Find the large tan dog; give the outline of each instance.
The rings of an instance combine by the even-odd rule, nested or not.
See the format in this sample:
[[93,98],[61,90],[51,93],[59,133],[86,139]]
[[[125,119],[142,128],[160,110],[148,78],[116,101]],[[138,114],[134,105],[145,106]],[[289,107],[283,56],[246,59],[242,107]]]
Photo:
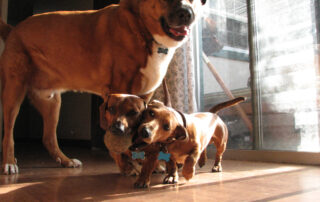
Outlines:
[[148,100],[154,91],[160,84],[167,70],[168,65],[177,47],[181,45],[188,34],[191,25],[194,21],[201,6],[206,0],[173,0],[169,1],[161,0],[122,0],[120,4],[93,11],[53,12],[33,16],[27,19],[12,29],[4,23],[0,23],[0,33],[3,39],[6,39],[6,46],[0,60],[2,89],[2,100],[4,119],[3,160],[2,165],[5,174],[18,173],[14,152],[13,130],[16,117],[21,103],[26,93],[43,117],[44,125],[43,143],[53,158],[64,166],[71,167],[78,167],[82,163],[78,160],[69,158],[62,153],[57,143],[56,132],[61,100],[60,94],[65,91],[73,90],[94,93],[104,98],[111,93],[128,93],[143,96]]
[[[144,146],[156,143],[165,145],[166,149],[171,156],[166,166],[168,174],[164,179],[164,183],[177,183],[178,179],[177,164],[183,164],[182,174],[187,181],[195,175],[195,166],[199,159],[201,159],[202,163],[205,161],[206,155],[205,151],[208,145],[213,143],[216,147],[217,151],[214,165],[212,169],[213,172],[218,172],[222,171],[221,160],[227,144],[228,134],[227,126],[223,122],[216,113],[219,110],[236,104],[245,100],[243,97],[240,97],[217,105],[210,109],[210,113],[202,113],[184,114],[164,105],[158,101],[154,101],[149,104],[138,130],[138,136],[137,140],[131,149],[134,150]],[[148,187],[150,183],[150,179],[154,163],[154,159],[157,159],[157,153],[155,153],[153,158],[148,156],[143,165],[141,173],[134,186],[140,188]]]

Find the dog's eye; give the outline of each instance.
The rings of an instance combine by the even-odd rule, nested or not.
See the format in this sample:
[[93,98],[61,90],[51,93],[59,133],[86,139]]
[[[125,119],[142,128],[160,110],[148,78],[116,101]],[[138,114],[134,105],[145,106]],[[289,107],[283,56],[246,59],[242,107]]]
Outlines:
[[204,5],[206,2],[206,0],[201,0],[202,5]]
[[127,116],[134,116],[138,114],[138,112],[134,110],[130,110],[127,114]]
[[164,123],[163,128],[165,131],[169,131],[170,129],[170,128],[169,124],[165,124]]
[[115,114],[116,112],[115,108],[113,107],[109,107],[108,110],[110,114]]
[[150,116],[152,117],[156,116],[155,115],[154,111],[150,110],[149,113]]

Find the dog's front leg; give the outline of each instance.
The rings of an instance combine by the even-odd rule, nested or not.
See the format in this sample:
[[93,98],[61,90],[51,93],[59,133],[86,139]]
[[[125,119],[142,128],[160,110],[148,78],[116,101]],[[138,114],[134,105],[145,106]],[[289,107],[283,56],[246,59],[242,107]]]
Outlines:
[[200,154],[200,153],[197,148],[196,150],[195,148],[194,153],[193,151],[190,155],[189,154],[185,160],[182,172],[182,174],[186,180],[188,180],[192,178],[195,174],[195,166],[199,158]]
[[158,152],[154,153],[146,153],[146,159],[144,160],[141,172],[137,180],[134,184],[134,187],[137,188],[145,188],[149,187],[151,175],[157,164],[157,161],[159,154]]
[[170,157],[170,161],[168,162],[166,162],[166,166],[168,174],[167,175],[164,179],[163,182],[165,184],[173,184],[178,183],[178,181],[179,179],[177,166],[175,161],[173,161]]
[[133,168],[134,170],[132,163],[130,162],[130,158],[127,154],[123,153],[119,154],[114,152],[109,151],[110,156],[114,159],[116,163],[120,170],[121,174],[128,176],[132,175],[133,173]]

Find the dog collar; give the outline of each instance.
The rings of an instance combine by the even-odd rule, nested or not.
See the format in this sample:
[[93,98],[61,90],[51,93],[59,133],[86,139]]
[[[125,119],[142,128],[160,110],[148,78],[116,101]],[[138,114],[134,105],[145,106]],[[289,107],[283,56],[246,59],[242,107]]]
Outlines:
[[168,48],[159,47],[157,53],[160,54],[168,54]]
[[186,119],[184,114],[178,110],[176,110],[180,115],[182,117],[183,123],[183,125],[186,129],[187,126]]
[[158,48],[157,53],[160,54],[166,54],[164,55],[168,54],[169,49],[160,43],[159,43],[153,38],[154,43],[158,46]]
[[[169,162],[171,155],[171,154],[166,152],[160,151],[159,153],[158,160],[163,160],[167,162]],[[143,152],[132,152],[132,159],[135,160],[139,159],[144,160],[145,158],[145,152],[141,151]]]

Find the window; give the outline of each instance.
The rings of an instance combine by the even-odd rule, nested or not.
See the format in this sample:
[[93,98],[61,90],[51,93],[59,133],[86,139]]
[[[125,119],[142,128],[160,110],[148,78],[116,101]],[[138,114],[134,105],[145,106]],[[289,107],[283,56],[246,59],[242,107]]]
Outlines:
[[[274,0],[266,1],[254,0],[250,1],[242,0],[219,0],[209,2],[206,8],[205,15],[200,22],[199,31],[202,38],[199,43],[201,65],[200,70],[199,83],[201,106],[201,110],[206,111],[213,105],[238,96],[247,96],[246,102],[241,104],[237,107],[221,110],[219,114],[229,127],[229,149],[249,149],[316,152],[320,152],[320,116],[319,111],[320,107],[319,96],[320,89],[319,70],[319,17],[319,1],[315,0],[306,1],[292,0]],[[251,6],[246,6],[248,1]]]
[[313,1],[276,1],[272,0],[263,2],[256,0],[254,2],[254,19],[256,63],[255,61],[257,93],[260,109],[259,113],[260,119],[261,138],[260,142],[263,149],[278,150],[292,150],[297,151],[320,152],[319,125],[319,67],[316,61],[316,48],[317,40],[316,35],[315,6]]
[[228,148],[252,149],[253,139],[251,97],[248,40],[248,25],[246,7],[246,1],[240,0],[229,0],[227,1],[211,1],[206,10],[205,16],[202,20],[201,25],[202,39],[200,42],[203,52],[203,59],[208,58],[208,61],[202,60],[202,73],[200,76],[202,84],[202,110],[207,111],[211,106],[238,96],[245,96],[247,101],[235,108],[223,109],[219,114],[229,127],[229,133]]

